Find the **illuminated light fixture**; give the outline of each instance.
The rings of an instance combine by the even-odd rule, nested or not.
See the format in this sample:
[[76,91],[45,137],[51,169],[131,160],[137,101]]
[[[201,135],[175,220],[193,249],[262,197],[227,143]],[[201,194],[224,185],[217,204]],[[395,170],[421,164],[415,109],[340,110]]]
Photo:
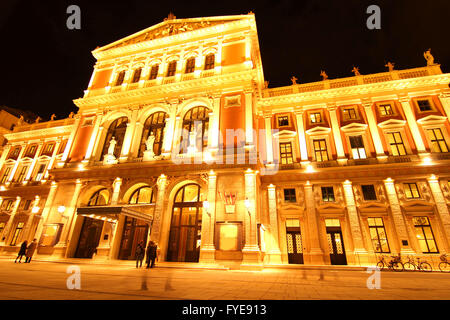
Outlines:
[[3,186],[0,186],[0,191],[2,191],[6,190],[5,186],[1,185]]
[[436,175],[432,174],[429,179],[432,180],[437,180],[437,179]]
[[78,170],[82,171],[85,170],[84,164],[80,163],[78,166]]
[[39,212],[40,208],[41,207],[35,206],[32,208],[32,213],[36,213]]
[[307,173],[311,173],[315,172],[315,171],[312,165],[307,165],[306,170]]
[[67,208],[63,205],[59,205],[57,209],[60,214],[64,213],[64,212],[66,209]]
[[432,159],[429,157],[425,157],[424,159],[423,157],[422,164],[425,165],[432,165],[433,163]]

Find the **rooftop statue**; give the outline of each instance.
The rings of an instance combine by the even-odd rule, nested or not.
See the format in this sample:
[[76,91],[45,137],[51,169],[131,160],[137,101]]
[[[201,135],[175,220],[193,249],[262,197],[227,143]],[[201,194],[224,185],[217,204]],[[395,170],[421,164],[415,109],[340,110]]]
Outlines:
[[51,116],[51,120],[50,118],[51,121],[55,120],[56,116],[57,115],[53,114]]
[[35,121],[35,123],[39,123],[40,121],[41,119],[42,121],[42,118],[38,116]]
[[395,64],[390,62],[386,62],[388,63],[384,66],[386,67],[389,69],[389,73],[390,72],[394,70],[394,66]]
[[328,78],[328,76],[325,71],[322,70],[320,74],[320,77],[321,75],[323,79],[321,80],[327,80]]
[[428,66],[436,64],[434,62],[434,58],[432,54],[431,53],[431,49],[429,49],[423,54],[425,59],[426,59],[427,63]]
[[297,84],[297,80],[298,80],[294,75],[292,78],[291,76],[292,85],[296,85]]
[[356,76],[360,76],[361,75],[359,71],[359,68],[357,67],[353,67],[352,71],[355,75]]

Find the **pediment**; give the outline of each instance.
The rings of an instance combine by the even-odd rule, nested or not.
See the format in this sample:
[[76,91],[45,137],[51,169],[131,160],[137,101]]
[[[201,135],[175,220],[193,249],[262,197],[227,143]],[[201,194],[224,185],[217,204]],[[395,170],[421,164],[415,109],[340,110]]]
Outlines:
[[280,209],[284,211],[285,210],[290,211],[294,210],[298,211],[300,211],[298,210],[303,211],[303,207],[302,207],[298,205],[289,204],[287,205],[281,205]]
[[356,131],[364,131],[366,130],[368,125],[366,124],[357,123],[355,122],[356,123],[351,123],[342,127],[341,126],[341,130],[345,132]]
[[277,138],[284,137],[295,137],[297,134],[297,132],[289,130],[283,130],[273,134],[273,137]]
[[148,41],[183,33],[227,23],[243,19],[246,16],[232,16],[212,17],[204,18],[176,19],[174,15],[169,15],[164,21],[134,34],[102,47],[95,50],[93,52],[99,52],[143,42]]
[[376,203],[370,202],[372,203],[364,203],[359,206],[359,209],[361,213],[381,213],[379,212],[386,213],[387,211],[387,205],[382,203]]
[[317,207],[317,211],[321,214],[343,214],[345,210],[346,209],[342,206],[335,204],[325,204]]
[[418,123],[423,124],[437,124],[445,122],[447,119],[447,117],[436,115],[430,115],[417,120]]
[[398,127],[402,127],[406,124],[406,120],[390,119],[388,120],[387,120],[378,124],[379,127],[382,128],[387,128],[392,127],[390,128]]
[[422,212],[433,213],[433,209],[434,205],[433,203],[422,200],[418,200],[414,201],[409,201],[402,204],[403,209],[408,213],[413,213]]
[[38,158],[41,160],[47,160],[51,159],[51,157],[47,155],[42,155]]
[[326,127],[319,126],[315,127],[306,131],[306,133],[310,135],[313,134],[328,134],[331,130],[331,128],[327,127]]
[[12,159],[8,159],[4,162],[7,164],[12,164],[16,162],[16,160]]

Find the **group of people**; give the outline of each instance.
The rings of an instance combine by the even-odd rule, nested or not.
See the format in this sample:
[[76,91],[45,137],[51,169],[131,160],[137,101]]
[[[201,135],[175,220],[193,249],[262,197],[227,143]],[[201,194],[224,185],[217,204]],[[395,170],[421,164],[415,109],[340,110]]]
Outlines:
[[140,241],[136,248],[136,268],[138,268],[142,267],[142,263],[144,259],[145,254],[146,256],[146,264],[147,264],[146,268],[153,268],[157,257],[157,246],[155,242],[151,240],[148,244],[147,249],[144,242],[145,241]]
[[28,245],[28,243],[26,239],[21,245],[18,255],[15,260],[15,263],[19,262],[20,263],[23,256],[25,256],[25,263],[30,263],[33,255],[37,247],[37,244],[36,239],[32,239],[34,240]]

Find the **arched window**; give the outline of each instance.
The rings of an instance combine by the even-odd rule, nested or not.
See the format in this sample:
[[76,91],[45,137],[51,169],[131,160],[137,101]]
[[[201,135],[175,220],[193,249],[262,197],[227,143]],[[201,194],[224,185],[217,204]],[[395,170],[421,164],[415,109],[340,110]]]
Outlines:
[[114,137],[116,141],[115,149],[114,151],[114,155],[117,159],[120,155],[120,154],[127,126],[128,121],[128,117],[120,117],[112,122],[110,126],[106,135],[104,146],[102,152],[102,159],[107,154],[111,139]]
[[88,206],[98,206],[107,205],[109,201],[109,193],[106,187],[95,192],[91,197],[88,203]]
[[141,187],[134,191],[130,197],[129,202],[129,204],[146,204],[153,203],[153,192],[152,188],[148,186],[143,186],[145,187]]
[[177,65],[177,61],[173,61],[168,64],[167,72],[166,76],[169,77],[174,76],[176,72]]
[[185,74],[194,72],[195,68],[195,58],[193,57],[191,58],[189,58],[186,63]]
[[191,108],[185,115],[183,121],[183,128],[180,146],[182,152],[186,152],[188,150],[189,142],[189,133],[195,130],[196,132],[196,139],[195,143],[197,147],[197,151],[201,151],[205,147],[207,146],[208,142],[209,117],[210,109],[202,106]]
[[142,136],[138,155],[139,157],[143,156],[143,153],[146,149],[146,141],[152,132],[155,138],[153,146],[153,151],[156,155],[160,155],[161,153],[163,141],[163,133],[165,125],[166,113],[161,111],[162,112],[156,112],[149,116],[145,122]]
[[116,80],[115,86],[117,86],[122,85],[122,84],[124,81],[126,71],[124,70],[120,72],[119,73]]
[[215,55],[213,54],[208,54],[205,58],[205,64],[204,69],[207,70],[213,69],[215,64]]
[[160,65],[156,64],[152,66],[151,69],[150,73],[149,80],[153,80],[157,78],[159,70],[159,66]]
[[133,74],[132,83],[135,83],[139,81],[141,76],[142,68],[139,68],[135,69],[135,70]]
[[181,188],[177,193],[175,197],[171,222],[167,258],[168,261],[198,262],[200,249],[202,214],[203,211],[200,186],[196,184],[188,184]]

